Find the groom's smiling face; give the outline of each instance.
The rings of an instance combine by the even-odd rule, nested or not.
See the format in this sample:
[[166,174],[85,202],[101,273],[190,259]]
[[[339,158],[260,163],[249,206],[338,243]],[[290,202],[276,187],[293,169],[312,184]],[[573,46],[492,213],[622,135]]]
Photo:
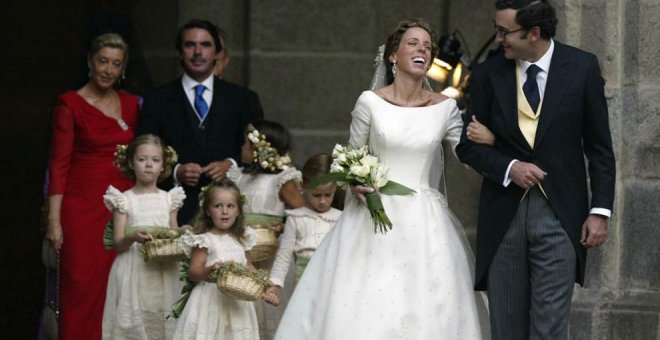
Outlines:
[[532,50],[529,31],[524,29],[517,23],[516,18],[517,11],[513,9],[505,9],[496,11],[495,22],[496,30],[499,30],[495,41],[499,43],[503,47],[504,54],[507,59],[517,59],[526,60],[530,58],[532,54]]

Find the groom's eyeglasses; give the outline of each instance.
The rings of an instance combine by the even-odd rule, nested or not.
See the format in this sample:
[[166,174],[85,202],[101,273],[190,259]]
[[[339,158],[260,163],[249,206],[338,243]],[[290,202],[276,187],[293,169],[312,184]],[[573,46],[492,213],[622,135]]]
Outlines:
[[494,29],[497,36],[504,38],[508,35],[512,33],[518,32],[524,30],[522,27],[514,30],[510,30],[510,31],[502,27],[498,26],[494,23]]

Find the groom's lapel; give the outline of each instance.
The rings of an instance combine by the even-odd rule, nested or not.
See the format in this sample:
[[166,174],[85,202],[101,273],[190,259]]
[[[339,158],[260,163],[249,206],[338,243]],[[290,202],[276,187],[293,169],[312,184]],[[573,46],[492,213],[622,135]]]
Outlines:
[[514,141],[526,150],[531,151],[530,147],[526,141],[519,127],[517,101],[515,61],[505,59],[498,71],[494,74],[493,87],[507,126]]
[[552,56],[550,68],[544,94],[543,102],[540,114],[538,126],[534,144],[535,148],[541,143],[543,138],[547,132],[560,107],[562,101],[572,80],[576,64],[565,52],[566,50],[562,44],[555,42],[555,49]]

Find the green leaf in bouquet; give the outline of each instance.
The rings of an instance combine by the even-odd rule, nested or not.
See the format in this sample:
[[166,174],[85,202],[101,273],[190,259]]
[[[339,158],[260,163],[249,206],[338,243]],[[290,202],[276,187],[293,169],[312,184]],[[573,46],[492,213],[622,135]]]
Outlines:
[[379,193],[375,192],[370,193],[365,194],[366,203],[374,224],[374,232],[379,232],[383,234],[392,229],[392,223],[389,218],[385,212]]
[[308,187],[313,189],[314,188],[319,185],[334,181],[347,181],[347,177],[345,173],[340,173],[337,172],[333,173],[329,173],[319,177],[313,180],[309,183]]
[[380,188],[379,189],[379,190],[381,194],[390,195],[407,195],[415,193],[416,191],[410,188],[393,181],[388,181],[385,185]]

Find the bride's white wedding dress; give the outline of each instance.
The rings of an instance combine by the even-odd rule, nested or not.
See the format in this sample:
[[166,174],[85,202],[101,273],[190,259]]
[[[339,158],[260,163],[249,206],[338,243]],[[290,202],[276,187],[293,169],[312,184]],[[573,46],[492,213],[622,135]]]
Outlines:
[[441,141],[446,140],[455,146],[460,136],[462,121],[454,100],[448,100],[428,107],[401,107],[390,104],[371,91],[366,91],[359,98],[353,111],[349,144],[358,146],[368,143],[371,152],[389,167],[388,178],[416,190],[416,194],[405,196],[382,196],[384,207],[393,224],[393,229],[386,234],[375,234],[368,210],[353,197],[349,197],[337,225],[326,237],[309,263],[289,303],[276,334],[278,340],[325,340],[406,339],[415,340],[438,339],[482,339],[483,330],[480,325],[477,301],[473,286],[471,255],[461,226],[448,208],[446,198],[434,188],[434,182],[443,171]]

